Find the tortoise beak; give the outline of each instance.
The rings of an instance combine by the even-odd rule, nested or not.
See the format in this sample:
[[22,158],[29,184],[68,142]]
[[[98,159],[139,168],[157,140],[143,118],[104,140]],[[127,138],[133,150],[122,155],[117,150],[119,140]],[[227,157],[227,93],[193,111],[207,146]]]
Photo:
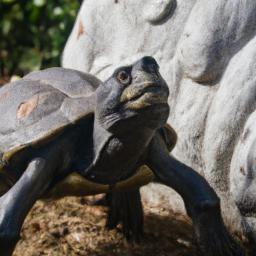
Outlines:
[[157,62],[151,57],[144,57],[132,66],[132,78],[133,78],[132,82],[129,86],[125,88],[121,96],[120,101],[121,103],[126,105],[130,109],[140,109],[149,106],[157,104],[167,103],[169,92],[167,84],[161,76],[158,70],[159,68]]
[[160,84],[150,81],[146,81],[146,82],[135,84],[131,87],[126,88],[123,92],[121,96],[120,102],[123,104],[129,105],[130,107],[133,106],[133,108],[142,108],[150,105],[163,103],[167,103],[168,95],[168,89]]

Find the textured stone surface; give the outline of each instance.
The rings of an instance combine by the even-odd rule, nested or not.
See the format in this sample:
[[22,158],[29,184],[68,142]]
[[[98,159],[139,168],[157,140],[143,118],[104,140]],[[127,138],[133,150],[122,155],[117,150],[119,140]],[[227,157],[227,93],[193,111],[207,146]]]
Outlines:
[[[129,63],[144,55],[153,55],[160,64],[161,72],[169,84],[170,92],[169,103],[171,107],[169,121],[176,130],[179,138],[178,143],[173,153],[177,158],[196,169],[200,173],[204,175],[222,198],[223,209],[226,220],[232,229],[241,230],[240,222],[244,222],[247,232],[250,227],[256,232],[254,215],[256,217],[255,146],[256,134],[255,130],[256,84],[256,36],[256,0],[150,0],[146,1],[128,0],[103,0],[99,1],[89,0],[84,0],[76,22],[63,54],[63,66],[89,72],[103,80],[113,71],[116,66]],[[182,209],[182,204],[174,193],[161,186],[151,185],[143,189],[145,199],[154,204],[166,204],[177,209]],[[235,201],[242,212],[242,218],[236,206]]]

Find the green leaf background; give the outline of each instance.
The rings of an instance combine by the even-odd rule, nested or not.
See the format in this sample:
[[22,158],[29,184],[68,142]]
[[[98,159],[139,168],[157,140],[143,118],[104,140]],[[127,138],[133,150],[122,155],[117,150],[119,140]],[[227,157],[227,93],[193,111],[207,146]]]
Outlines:
[[0,77],[9,77],[15,74],[21,76],[31,71],[60,65],[61,54],[66,41],[74,23],[81,1],[75,0],[57,0],[53,1],[39,0],[0,0]]

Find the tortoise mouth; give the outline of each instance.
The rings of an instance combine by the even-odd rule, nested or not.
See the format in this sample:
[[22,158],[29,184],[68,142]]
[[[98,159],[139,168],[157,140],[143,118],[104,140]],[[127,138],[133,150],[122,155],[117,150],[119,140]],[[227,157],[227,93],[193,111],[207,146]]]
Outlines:
[[127,88],[122,95],[121,99],[121,103],[125,105],[127,108],[132,109],[139,109],[154,105],[161,104],[167,104],[168,94],[169,96],[168,88],[169,87],[165,86],[161,83],[152,82],[149,82],[141,84],[143,86],[135,86],[132,88]]

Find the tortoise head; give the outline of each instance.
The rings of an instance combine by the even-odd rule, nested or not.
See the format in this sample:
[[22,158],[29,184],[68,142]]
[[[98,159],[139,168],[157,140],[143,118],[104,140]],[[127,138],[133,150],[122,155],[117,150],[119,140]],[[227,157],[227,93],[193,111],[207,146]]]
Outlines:
[[169,92],[167,84],[161,76],[159,72],[159,66],[153,57],[144,57],[132,65],[118,68],[109,79],[102,84],[97,90],[96,94],[97,102],[95,115],[101,125],[106,129],[112,132],[117,131],[121,131],[129,129],[137,128],[141,126],[148,127],[152,129],[156,129],[163,125],[166,121],[169,113],[169,107],[167,103]]

